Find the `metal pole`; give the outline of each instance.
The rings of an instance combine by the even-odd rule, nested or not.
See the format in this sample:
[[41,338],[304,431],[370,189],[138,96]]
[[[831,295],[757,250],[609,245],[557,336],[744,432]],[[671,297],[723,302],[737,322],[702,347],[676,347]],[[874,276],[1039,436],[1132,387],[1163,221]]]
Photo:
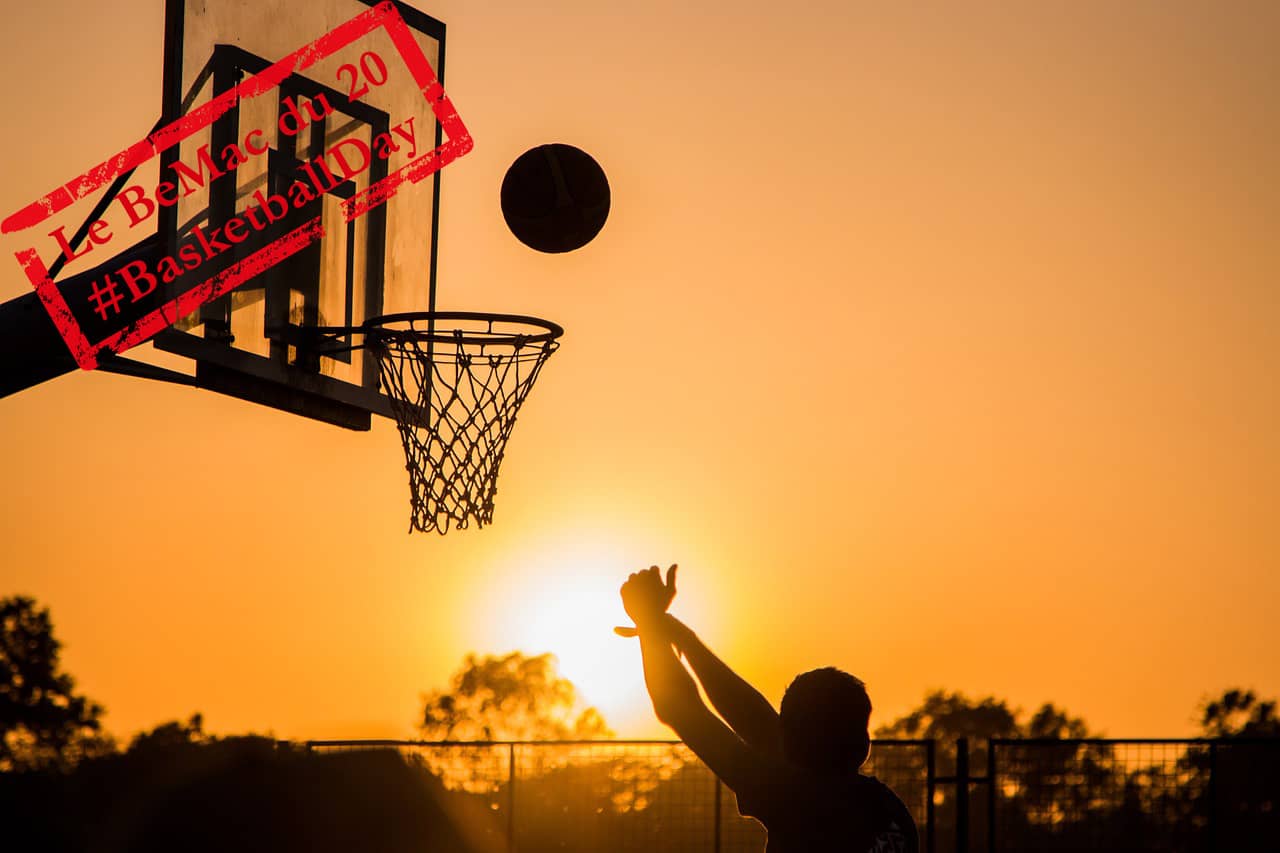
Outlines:
[[989,738],[988,743],[987,774],[988,788],[988,847],[989,853],[994,853],[997,849],[996,841],[997,833],[997,797],[999,788],[997,774],[996,744],[994,738]]
[[969,853],[969,758],[967,737],[960,737],[956,743],[956,771],[955,776],[956,798],[956,816],[955,820],[956,842],[955,849],[957,853]]
[[507,847],[508,853],[515,853],[515,796],[516,772],[515,743],[508,743],[509,759],[508,788]]
[[714,853],[721,853],[721,828],[722,816],[721,812],[722,790],[722,783],[719,777],[715,778],[714,824],[713,845]]
[[1216,772],[1217,766],[1216,743],[1210,742],[1209,747],[1209,773],[1207,785],[1207,795],[1209,812],[1207,825],[1209,839],[1208,850],[1217,851],[1217,807]]
[[927,776],[926,781],[926,845],[928,853],[935,853],[936,846],[934,829],[935,825],[936,764],[935,757],[936,741],[930,738],[926,745]]

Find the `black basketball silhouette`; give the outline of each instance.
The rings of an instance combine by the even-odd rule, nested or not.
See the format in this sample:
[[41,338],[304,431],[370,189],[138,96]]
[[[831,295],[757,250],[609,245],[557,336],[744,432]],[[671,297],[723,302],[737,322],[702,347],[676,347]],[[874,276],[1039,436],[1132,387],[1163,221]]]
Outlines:
[[525,152],[508,169],[501,186],[501,208],[508,227],[521,242],[533,249],[547,253],[561,253],[576,250],[591,241],[602,229],[609,214],[611,199],[609,184],[604,171],[590,155],[571,145],[554,143],[537,146]]

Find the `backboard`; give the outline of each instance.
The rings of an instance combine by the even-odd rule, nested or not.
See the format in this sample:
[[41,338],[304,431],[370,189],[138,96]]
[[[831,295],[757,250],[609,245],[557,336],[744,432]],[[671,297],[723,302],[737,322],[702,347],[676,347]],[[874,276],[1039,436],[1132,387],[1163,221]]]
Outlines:
[[[470,148],[469,138],[443,92],[445,25],[403,3],[368,0],[261,0],[255,3],[166,0],[161,119],[148,137],[5,220],[5,230],[42,241],[18,255],[53,321],[40,317],[37,301],[27,298],[3,306],[0,330],[23,338],[7,350],[0,396],[69,370],[67,349],[78,365],[182,382],[353,429],[369,429],[371,413],[391,417],[388,398],[379,392],[377,364],[365,349],[315,348],[307,327],[353,327],[377,315],[434,310],[441,164]],[[164,368],[151,359],[131,343],[149,339]],[[48,365],[23,366],[23,355],[47,353]],[[443,143],[447,130],[465,136],[465,147]],[[56,324],[67,346],[47,346]]]
[[472,149],[472,139],[443,89],[444,26],[396,0],[167,0],[161,118],[145,137],[0,220],[0,237],[19,241],[13,253],[35,292],[0,304],[0,398],[79,367],[195,386],[352,429],[368,430],[374,413],[397,421],[410,475],[411,529],[440,531],[491,521],[498,472],[516,415],[564,330],[553,322],[520,315],[435,310],[440,169]]
[[[223,178],[159,211],[159,235],[167,254],[201,227],[209,233],[271,196],[291,201],[288,190],[300,178],[319,192],[301,208],[291,203],[286,222],[321,215],[325,237],[241,287],[185,317],[155,339],[155,347],[193,359],[201,386],[354,428],[368,428],[369,413],[389,414],[372,358],[359,349],[338,355],[311,354],[300,348],[299,326],[355,326],[378,314],[434,308],[440,180],[439,170],[421,185],[407,188],[352,222],[344,223],[340,206],[397,167],[441,144],[441,128],[386,32],[376,31],[282,82],[277,96],[243,101],[212,125],[165,153],[160,173],[170,173],[177,163],[197,170],[202,151],[219,152],[231,143],[268,151],[265,156],[252,156]],[[203,0],[167,0],[163,115],[178,116],[315,40],[374,5],[364,0],[324,0],[208,3]],[[439,79],[443,76],[445,25],[402,3],[394,4]]]

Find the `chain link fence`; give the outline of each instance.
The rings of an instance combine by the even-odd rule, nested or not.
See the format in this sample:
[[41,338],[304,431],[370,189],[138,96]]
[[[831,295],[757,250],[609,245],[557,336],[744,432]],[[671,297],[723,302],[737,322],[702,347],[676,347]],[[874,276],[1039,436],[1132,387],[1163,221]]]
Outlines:
[[[738,816],[734,795],[681,743],[669,741],[617,741],[446,743],[399,741],[314,741],[306,744],[311,751],[396,750],[409,762],[441,780],[451,800],[449,811],[467,821],[491,849],[529,853],[595,853],[600,850],[615,853],[758,853],[764,849],[765,835],[758,823]],[[931,814],[933,744],[929,741],[877,741],[863,772],[873,774],[893,788],[910,808],[924,836]]]
[[983,847],[995,851],[1164,851],[1239,851],[1280,851],[1280,739],[1232,740],[1092,740],[996,740],[989,747],[990,837]]
[[[942,743],[926,740],[876,741],[864,771],[886,782],[906,803],[919,826],[922,848],[931,853],[1088,851],[1092,853],[1155,851],[1274,853],[1280,850],[1280,740],[995,740],[971,744],[963,741]],[[462,818],[486,849],[503,853],[641,853],[761,853],[765,834],[756,822],[738,816],[734,795],[681,743],[669,741],[434,743],[403,741],[317,741],[306,744],[312,752],[389,749],[443,783],[449,813]]]

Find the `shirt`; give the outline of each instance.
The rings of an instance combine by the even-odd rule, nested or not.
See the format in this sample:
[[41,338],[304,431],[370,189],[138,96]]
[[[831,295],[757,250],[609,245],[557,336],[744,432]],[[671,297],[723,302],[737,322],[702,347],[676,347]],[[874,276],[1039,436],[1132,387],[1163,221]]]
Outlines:
[[815,775],[787,765],[739,782],[737,793],[740,814],[758,819],[768,831],[768,853],[919,853],[919,840],[915,824],[907,808],[891,789],[873,777],[856,774],[843,778]]

